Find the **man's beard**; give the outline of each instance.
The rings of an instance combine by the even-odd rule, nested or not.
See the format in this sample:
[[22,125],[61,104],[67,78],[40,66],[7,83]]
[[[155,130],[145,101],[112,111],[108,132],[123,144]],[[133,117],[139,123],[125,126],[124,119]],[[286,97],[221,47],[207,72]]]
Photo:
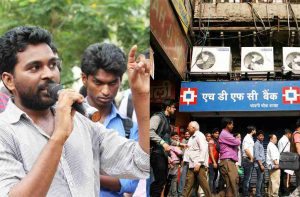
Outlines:
[[37,110],[43,110],[47,109],[53,105],[55,104],[55,100],[51,99],[47,100],[49,101],[44,101],[42,100],[40,95],[39,94],[35,95],[31,95],[31,96],[24,94],[20,94],[20,97],[22,105],[30,109]]
[[25,89],[20,88],[19,91],[19,95],[21,104],[26,107],[30,109],[37,110],[45,110],[54,105],[56,101],[49,96],[49,98],[45,100],[42,99],[42,95],[41,91],[46,87],[47,87],[50,82],[49,82],[42,85],[38,85],[36,91],[33,90],[29,88]]

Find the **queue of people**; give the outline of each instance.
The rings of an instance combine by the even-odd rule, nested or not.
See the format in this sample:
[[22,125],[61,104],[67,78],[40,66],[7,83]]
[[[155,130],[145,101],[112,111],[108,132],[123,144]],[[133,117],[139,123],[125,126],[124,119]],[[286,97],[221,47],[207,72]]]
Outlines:
[[[176,161],[178,164],[178,158],[182,158],[177,171],[181,173],[176,178],[172,177],[172,193],[166,188],[166,184],[157,181],[156,177],[163,179],[162,174],[158,174],[155,165],[160,165],[160,160],[154,159],[151,166],[155,173],[153,179],[152,185],[159,185],[160,191],[151,195],[152,196],[196,197],[197,196],[219,196],[234,197],[242,195],[246,197],[251,196],[255,196],[259,197],[266,196],[299,196],[300,186],[293,192],[291,183],[291,176],[294,172],[287,170],[280,170],[279,163],[280,153],[284,151],[290,151],[290,147],[293,146],[295,151],[300,151],[300,135],[297,131],[300,125],[300,121],[297,122],[296,131],[294,135],[289,129],[285,129],[283,135],[280,139],[277,147],[277,136],[274,134],[269,134],[267,147],[264,146],[265,137],[265,133],[261,130],[256,131],[256,127],[253,124],[246,127],[247,134],[241,139],[241,133],[233,133],[234,123],[231,118],[223,118],[221,123],[222,127],[221,133],[218,128],[213,129],[211,133],[206,132],[205,135],[200,129],[200,125],[195,121],[191,121],[188,125],[181,142],[178,139],[178,134],[172,132],[172,135],[177,137],[172,139],[172,144],[177,144],[184,154],[178,152]],[[169,152],[165,149],[164,156],[168,162]],[[295,171],[298,184],[300,182],[299,173]],[[175,188],[174,180],[177,180],[177,192],[174,192]],[[256,182],[252,180],[255,173],[256,175]],[[170,167],[165,173],[172,171]],[[268,170],[268,177],[265,175]],[[185,146],[180,144],[187,144]]]

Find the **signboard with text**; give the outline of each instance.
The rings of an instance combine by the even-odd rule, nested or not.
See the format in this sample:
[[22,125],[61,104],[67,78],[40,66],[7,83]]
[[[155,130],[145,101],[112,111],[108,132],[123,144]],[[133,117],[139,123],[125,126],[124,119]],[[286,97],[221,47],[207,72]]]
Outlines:
[[171,62],[178,73],[181,76],[182,80],[185,76],[186,67],[188,51],[188,47],[184,33],[181,30],[177,20],[174,12],[168,0],[150,0],[150,28],[151,32],[165,53],[168,58]]
[[180,106],[179,108],[180,112],[210,112],[233,111],[291,111],[300,110],[300,81],[243,81],[239,82],[181,82],[180,99]]

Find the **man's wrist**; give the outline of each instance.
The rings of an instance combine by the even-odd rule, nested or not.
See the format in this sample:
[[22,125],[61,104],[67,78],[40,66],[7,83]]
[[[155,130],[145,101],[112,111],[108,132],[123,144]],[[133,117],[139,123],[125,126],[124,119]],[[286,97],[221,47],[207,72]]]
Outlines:
[[161,144],[159,145],[164,145],[162,144],[167,143],[163,140],[162,139],[159,143]]

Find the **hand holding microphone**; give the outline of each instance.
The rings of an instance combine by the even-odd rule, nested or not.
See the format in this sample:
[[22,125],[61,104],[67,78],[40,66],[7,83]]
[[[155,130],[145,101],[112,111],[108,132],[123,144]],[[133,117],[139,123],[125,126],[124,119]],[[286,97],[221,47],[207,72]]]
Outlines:
[[[97,109],[93,107],[88,105],[87,103],[83,102],[82,103],[74,102],[72,106],[75,110],[88,118],[94,122],[96,122],[100,120],[100,117],[101,119],[100,113]],[[48,87],[48,92],[51,98],[57,101],[59,93],[64,89],[62,85],[54,83],[50,83]]]

